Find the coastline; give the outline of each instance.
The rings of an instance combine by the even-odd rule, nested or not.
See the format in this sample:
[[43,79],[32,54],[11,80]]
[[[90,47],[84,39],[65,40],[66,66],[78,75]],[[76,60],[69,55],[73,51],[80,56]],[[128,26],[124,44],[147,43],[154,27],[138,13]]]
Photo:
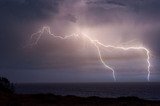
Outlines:
[[51,93],[57,95],[65,96],[70,95],[74,95],[80,97],[87,97],[94,96],[104,98],[112,98],[125,97],[132,96],[140,98],[147,100],[160,100],[160,83],[138,82],[133,83],[133,82],[131,83],[31,83],[25,84],[27,83],[20,84],[16,84],[15,87],[15,93],[20,94],[39,94],[43,93],[44,94]]
[[1,92],[0,95],[0,105],[3,106],[47,106],[45,105],[50,106],[85,106],[107,106],[105,105],[112,106],[159,106],[160,104],[160,100],[147,100],[132,96],[128,97],[109,98],[103,98],[94,96],[90,97],[81,97],[70,95],[65,96],[50,94],[52,93],[44,94],[15,94],[5,93]]

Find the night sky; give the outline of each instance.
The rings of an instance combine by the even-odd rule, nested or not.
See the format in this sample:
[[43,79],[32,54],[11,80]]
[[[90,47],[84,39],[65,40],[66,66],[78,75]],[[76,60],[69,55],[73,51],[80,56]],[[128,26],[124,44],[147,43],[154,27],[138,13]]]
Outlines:
[[[96,39],[107,45],[130,46],[143,46],[150,50],[151,56],[151,72],[150,81],[160,81],[160,46],[159,48],[160,42],[160,0],[0,0],[0,76],[6,77],[13,82],[113,82],[112,73],[111,71],[104,68],[99,59],[98,54],[94,46],[82,38],[73,38],[65,40],[57,39],[54,38],[46,32],[44,32],[36,45],[29,45],[34,42],[34,38],[31,40],[31,35],[39,30],[44,26],[49,26],[52,32],[53,33],[58,36],[63,36],[70,35],[78,31],[86,34],[94,39]],[[146,58],[143,51],[135,51],[131,50],[126,52],[121,50],[100,48],[106,63],[113,67],[116,73],[117,81],[124,82],[142,82],[147,81],[147,67]]]

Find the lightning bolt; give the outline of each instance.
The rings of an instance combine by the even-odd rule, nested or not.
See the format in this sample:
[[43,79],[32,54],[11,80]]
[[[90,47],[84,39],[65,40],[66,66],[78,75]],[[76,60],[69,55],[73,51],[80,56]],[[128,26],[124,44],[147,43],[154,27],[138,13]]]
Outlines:
[[55,38],[57,38],[65,40],[70,38],[75,37],[75,38],[80,37],[80,35],[87,39],[89,42],[90,40],[90,43],[94,45],[97,50],[100,61],[104,66],[107,70],[108,69],[112,71],[113,78],[115,82],[116,81],[115,70],[111,67],[105,63],[102,57],[101,50],[100,52],[100,47],[98,46],[101,46],[107,48],[111,48],[118,49],[126,51],[131,50],[141,50],[145,51],[147,64],[147,80],[150,81],[150,72],[151,74],[150,69],[151,66],[150,61],[150,51],[146,48],[142,46],[135,47],[133,46],[129,47],[117,46],[110,45],[106,45],[97,40],[92,39],[92,38],[87,35],[81,33],[79,34],[73,33],[75,34],[65,36],[61,36],[55,35],[55,34],[51,32],[50,27],[46,26],[43,27],[38,31],[34,33],[31,36],[31,40],[33,37],[34,36],[38,35],[38,36],[34,43],[30,45],[36,45],[44,32],[46,31],[47,33]]

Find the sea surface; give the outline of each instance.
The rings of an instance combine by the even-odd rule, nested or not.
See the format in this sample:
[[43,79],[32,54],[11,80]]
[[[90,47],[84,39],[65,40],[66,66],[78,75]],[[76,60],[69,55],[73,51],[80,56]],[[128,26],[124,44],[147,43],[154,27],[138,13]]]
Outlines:
[[157,83],[149,82],[147,83],[36,83],[16,84],[15,87],[16,93],[34,94],[39,93],[52,93],[58,95],[73,95],[85,97],[91,96],[106,97],[114,97],[130,96],[134,96],[145,99],[158,100],[160,100],[160,83]]

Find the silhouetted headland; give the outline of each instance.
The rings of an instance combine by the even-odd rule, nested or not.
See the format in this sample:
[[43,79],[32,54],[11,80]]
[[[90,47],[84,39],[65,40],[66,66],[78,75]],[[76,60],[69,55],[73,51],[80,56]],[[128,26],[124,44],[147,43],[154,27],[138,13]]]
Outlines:
[[160,101],[158,100],[147,100],[141,99],[137,97],[131,96],[126,97],[110,98],[105,98],[93,96],[91,97],[81,97],[70,95],[66,96],[56,95],[50,93],[42,94],[44,93],[38,94],[20,94],[14,93],[14,89],[13,84],[10,83],[8,79],[4,78],[0,78],[0,106],[67,106],[81,106],[79,105],[88,106],[160,106]]

